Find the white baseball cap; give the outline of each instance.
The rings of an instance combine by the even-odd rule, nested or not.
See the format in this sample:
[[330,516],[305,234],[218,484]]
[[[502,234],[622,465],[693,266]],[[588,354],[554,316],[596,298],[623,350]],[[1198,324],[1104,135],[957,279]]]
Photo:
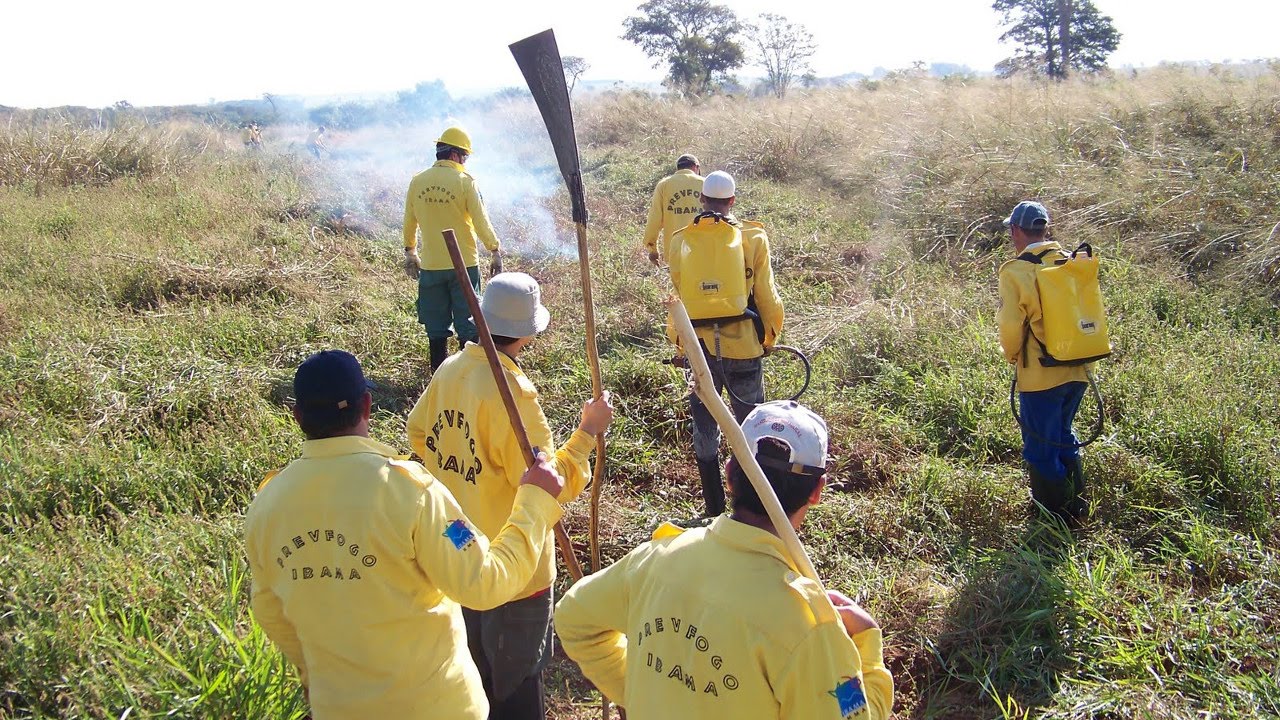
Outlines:
[[481,301],[481,310],[491,334],[513,338],[529,337],[545,330],[549,323],[549,311],[540,303],[540,289],[536,280],[528,274],[517,272],[503,272],[490,278]]
[[702,196],[717,199],[728,199],[734,197],[736,193],[736,184],[732,176],[723,171],[715,171],[706,176],[703,183]]
[[[825,475],[828,441],[828,428],[822,418],[806,407],[792,400],[761,403],[747,415],[742,424],[748,445],[756,455],[761,464],[797,474],[810,475]],[[760,458],[758,445],[759,440],[767,437],[780,441],[790,449],[789,464],[769,458]]]

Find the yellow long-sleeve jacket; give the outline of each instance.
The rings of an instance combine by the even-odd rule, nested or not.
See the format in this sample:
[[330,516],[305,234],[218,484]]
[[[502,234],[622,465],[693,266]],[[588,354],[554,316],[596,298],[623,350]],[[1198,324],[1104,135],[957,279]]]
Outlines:
[[877,627],[848,638],[819,585],[801,576],[789,562],[782,541],[771,533],[721,516],[708,528],[682,532],[671,525],[662,525],[652,539],[611,566],[575,584],[558,604],[554,621],[566,653],[581,666],[584,673],[607,697],[626,709],[630,720],[693,718],[749,720],[835,720],[843,718],[878,720],[890,716],[893,696],[892,677],[884,667],[881,632]]
[[668,259],[672,256],[669,251],[672,238],[676,231],[689,224],[701,210],[701,191],[704,178],[690,169],[683,169],[662,179],[655,187],[644,232],[644,244],[649,252],[658,250],[658,236],[662,234],[664,243],[661,256]]
[[470,521],[447,490],[417,463],[397,458],[394,449],[364,437],[346,436],[305,442],[302,456],[263,484],[247,511],[245,536],[252,581],[251,605],[258,623],[299,670],[317,720],[340,718],[486,718],[488,707],[481,680],[469,653],[459,603],[487,609],[505,603],[528,582],[562,508],[543,490],[530,486],[518,490],[508,524],[493,534],[492,544]]
[[[720,328],[720,357],[734,359],[751,359],[763,356],[765,347],[773,347],[778,341],[784,323],[784,308],[774,282],[768,237],[761,223],[735,220],[731,215],[727,217],[740,224],[748,294],[754,297],[757,310],[764,324],[765,334],[762,345],[752,321],[746,320],[724,324]],[[680,287],[680,273],[687,271],[681,265],[679,252],[672,252],[669,258],[669,270],[674,287]],[[711,353],[715,354],[715,332],[713,327],[696,327],[695,332]],[[685,353],[689,350],[681,347],[673,325],[668,316],[667,333],[669,340]],[[672,243],[681,242],[681,232],[677,230]]]
[[[443,363],[409,414],[406,426],[410,445],[433,475],[448,487],[467,514],[481,530],[502,528],[512,510],[519,480],[525,469],[525,462],[482,348],[472,343]],[[553,435],[538,401],[538,393],[532,382],[508,356],[498,353],[531,445],[548,453],[555,468],[565,480],[565,487],[558,500],[564,504],[578,497],[591,473],[588,457],[594,446],[594,438],[577,428],[566,443],[557,449]],[[514,599],[529,597],[550,587],[555,578],[554,541],[548,540],[531,579]]]
[[447,160],[438,160],[435,164],[412,178],[406,197],[403,224],[404,248],[415,251],[419,245],[416,231],[421,230],[421,267],[427,270],[447,270],[453,267],[441,234],[444,229],[454,229],[464,262],[468,267],[477,266],[479,262],[477,241],[482,242],[489,251],[498,253],[500,246],[484,207],[482,197],[472,177],[460,164]]
[[[1087,382],[1086,366],[1066,366],[1044,367],[1039,362],[1044,353],[1035,338],[1045,338],[1042,312],[1035,277],[1039,265],[1016,258],[1003,263],[998,272],[1000,306],[996,316],[1000,345],[1005,359],[1016,366],[1018,391],[1025,392],[1046,390],[1071,382]],[[1062,256],[1061,246],[1055,241],[1050,240],[1028,246],[1027,251],[1036,254],[1047,251],[1044,261],[1049,263]],[[1025,337],[1025,328],[1029,322],[1034,337]]]

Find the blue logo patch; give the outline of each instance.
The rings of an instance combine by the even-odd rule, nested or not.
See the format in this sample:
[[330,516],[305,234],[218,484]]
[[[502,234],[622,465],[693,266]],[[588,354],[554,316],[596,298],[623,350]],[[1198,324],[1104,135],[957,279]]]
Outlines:
[[466,548],[474,542],[475,538],[474,534],[462,519],[457,519],[450,523],[442,535],[450,540],[457,550],[462,550]]
[[847,718],[866,709],[866,699],[859,679],[855,677],[845,677],[836,687],[834,691],[828,691],[837,701],[841,716]]

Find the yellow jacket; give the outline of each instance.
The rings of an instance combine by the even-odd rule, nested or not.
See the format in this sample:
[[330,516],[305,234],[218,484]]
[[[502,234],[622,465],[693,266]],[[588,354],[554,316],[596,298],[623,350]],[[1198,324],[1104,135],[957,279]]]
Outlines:
[[[1043,367],[1039,361],[1043,353],[1035,338],[1044,338],[1044,325],[1035,275],[1039,265],[1015,258],[1004,263],[999,270],[999,288],[1000,306],[996,316],[1001,348],[1006,360],[1016,366],[1018,391],[1025,392],[1047,390],[1069,382],[1087,382],[1086,366],[1067,366]],[[1050,240],[1028,247],[1027,251],[1035,254],[1050,251],[1043,259],[1047,264],[1064,255],[1058,242]],[[1029,320],[1033,336],[1025,338],[1026,357],[1023,361],[1025,326]]]
[[305,442],[302,456],[263,484],[247,511],[245,536],[252,581],[251,606],[260,625],[299,670],[317,720],[337,718],[486,718],[488,707],[481,680],[469,653],[459,603],[485,609],[505,603],[528,581],[561,509],[554,499],[537,487],[521,487],[507,526],[490,541],[469,521],[449,492],[417,463],[396,458],[394,449],[364,437],[346,436]]
[[580,665],[585,675],[609,698],[626,709],[629,720],[704,718],[824,720],[888,718],[892,707],[893,679],[884,666],[880,629],[869,629],[850,640],[818,585],[800,575],[788,561],[782,541],[771,533],[721,516],[708,528],[683,532],[668,524],[660,527],[653,538],[611,566],[575,584],[558,604],[554,622],[566,653]]
[[[444,361],[411,411],[407,421],[409,444],[433,475],[447,487],[480,530],[490,535],[507,522],[525,464],[482,347],[472,344]],[[530,380],[508,356],[498,353],[531,444],[553,456],[551,462],[566,482],[559,501],[567,504],[581,493],[591,472],[588,456],[594,448],[594,437],[576,429],[567,442],[558,449],[538,400],[538,392]],[[550,587],[555,578],[554,543],[548,539],[531,580],[513,598],[529,597]]]
[[656,251],[660,231],[664,237],[663,258],[671,258],[669,250],[674,233],[688,224],[701,210],[701,191],[704,178],[690,169],[683,169],[662,179],[656,186],[652,197],[644,234],[644,243],[648,251]]
[[[765,334],[762,346],[752,321],[746,320],[720,325],[720,354],[722,358],[739,359],[750,359],[762,357],[765,347],[771,348],[777,343],[783,327],[784,315],[783,305],[774,283],[768,238],[762,224],[750,221],[739,221],[741,228],[748,294],[754,296],[758,312],[764,324]],[[679,287],[681,274],[685,269],[680,266],[680,252],[673,252],[668,256],[671,279],[674,287]],[[713,327],[701,327],[694,329],[711,354],[715,355],[715,335]],[[669,340],[678,346],[683,354],[689,350],[681,347],[672,324],[668,317],[667,332]],[[681,241],[681,232],[677,230],[672,243]]]
[[500,246],[483,205],[482,197],[472,177],[460,164],[447,160],[438,160],[433,166],[415,176],[410,183],[406,198],[403,225],[404,248],[414,250],[419,243],[414,231],[421,230],[423,249],[421,253],[422,268],[428,270],[447,270],[453,267],[441,234],[444,229],[454,229],[464,262],[469,267],[479,265],[477,239],[491,252],[499,252]]

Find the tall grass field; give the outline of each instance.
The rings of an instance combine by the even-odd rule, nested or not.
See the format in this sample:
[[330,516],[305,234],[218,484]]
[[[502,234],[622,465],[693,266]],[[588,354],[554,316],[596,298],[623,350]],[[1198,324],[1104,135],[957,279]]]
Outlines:
[[[645,260],[640,233],[652,188],[684,151],[737,176],[739,214],[766,224],[787,316],[784,340],[813,358],[813,385],[804,397],[831,425],[833,484],[801,533],[827,584],[858,599],[883,625],[899,718],[1278,718],[1280,713],[1280,70],[1168,69],[1056,84],[895,76],[855,87],[794,93],[785,100],[719,97],[692,104],[622,90],[576,98],[604,382],[616,398],[600,524],[608,562],[643,541],[661,520],[694,516],[702,507],[689,433],[685,383],[663,334],[666,279]],[[380,130],[409,148],[392,173],[371,168],[359,134],[334,134],[332,156],[318,161],[299,152],[304,128],[268,128],[264,152],[248,153],[229,129],[118,118],[110,127],[14,114],[0,124],[0,718],[301,718],[307,713],[297,678],[249,614],[242,517],[262,477],[299,454],[303,440],[288,411],[293,370],[310,352],[335,347],[354,351],[375,383],[372,435],[405,450],[404,417],[429,379],[427,338],[414,317],[415,286],[400,271],[400,221],[409,174],[430,164],[434,128]],[[1100,255],[1115,353],[1097,366],[1104,407],[1085,401],[1080,425],[1103,412],[1106,434],[1084,453],[1094,515],[1071,535],[1034,517],[1020,461],[1020,434],[1007,406],[1010,373],[996,342],[996,268],[1014,254],[999,220],[1025,198],[1045,201],[1064,244],[1091,243]],[[522,358],[558,435],[566,437],[589,390],[574,235],[545,134],[531,100],[508,96],[482,118],[507,144],[479,145],[471,164],[508,250],[506,266],[538,277],[553,324]],[[598,695],[559,652],[547,676],[552,718],[599,718]],[[794,367],[766,359],[769,393],[795,385]],[[568,532],[586,549],[586,499],[567,507]],[[520,166],[533,181],[501,182],[501,163]]]

